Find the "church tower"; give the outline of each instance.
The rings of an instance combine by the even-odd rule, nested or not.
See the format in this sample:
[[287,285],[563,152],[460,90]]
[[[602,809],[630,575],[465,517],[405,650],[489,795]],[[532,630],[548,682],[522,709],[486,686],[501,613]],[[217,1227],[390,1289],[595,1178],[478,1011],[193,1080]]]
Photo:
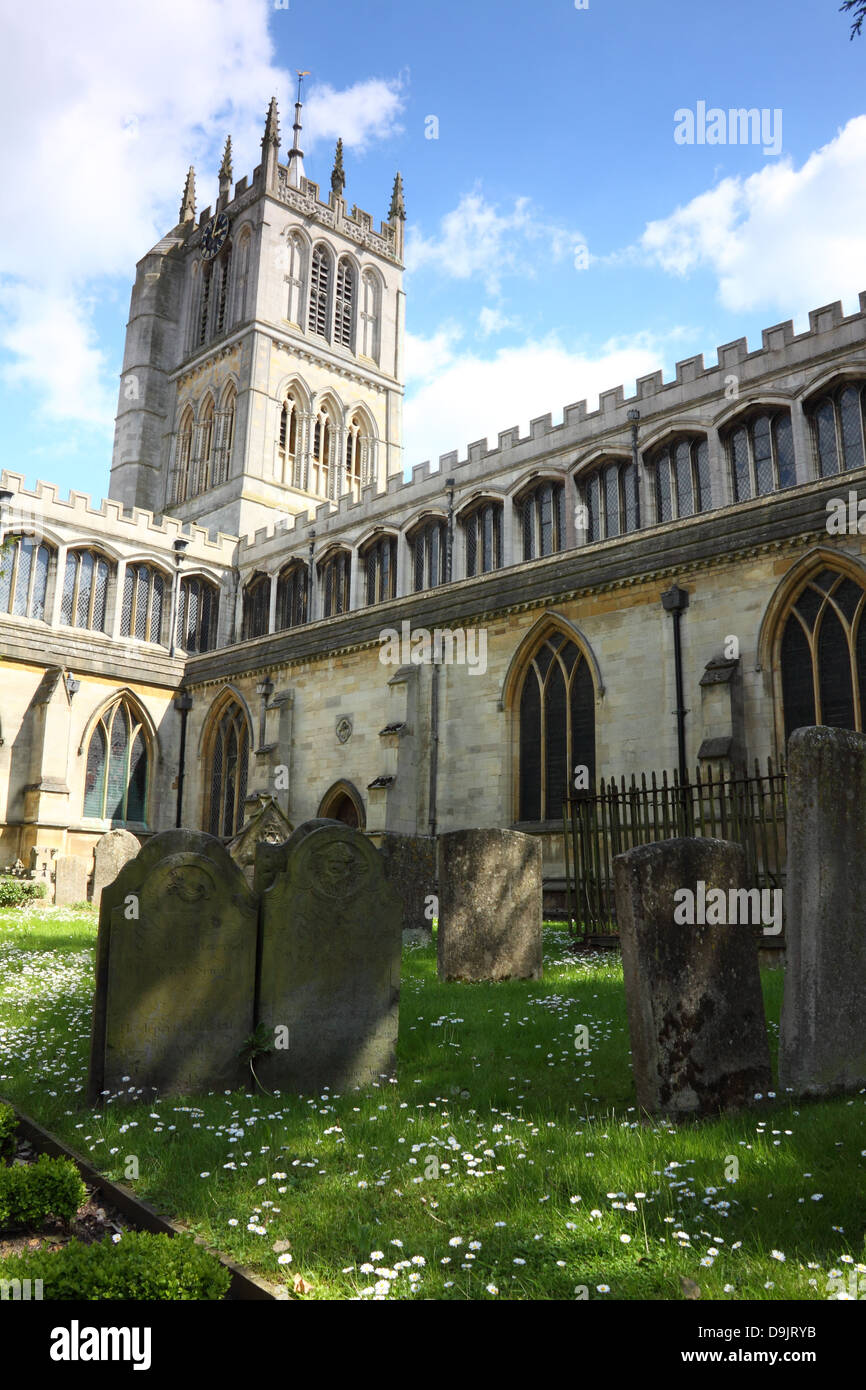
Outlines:
[[405,216],[401,176],[396,176],[387,219],[375,231],[371,215],[346,203],[342,140],[337,142],[328,197],[305,174],[302,147],[301,74],[287,163],[280,163],[278,104],[272,98],[265,123],[260,166],[232,187],[232,140],[228,139],[219,172],[219,198],[196,218],[194,172],[188,172],[177,226],[139,262],[128,324],[109,495],[125,503],[235,534],[249,534],[283,516],[313,509],[402,472],[404,293],[402,287]]

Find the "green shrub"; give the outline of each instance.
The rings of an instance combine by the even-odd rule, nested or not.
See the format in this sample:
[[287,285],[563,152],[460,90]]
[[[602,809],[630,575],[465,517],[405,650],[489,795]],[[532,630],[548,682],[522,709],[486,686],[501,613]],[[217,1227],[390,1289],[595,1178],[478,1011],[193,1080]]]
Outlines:
[[13,1107],[5,1103],[0,1103],[0,1157],[10,1153],[14,1150],[15,1144],[14,1137],[18,1122],[17,1116]]
[[0,1227],[11,1225],[39,1225],[50,1215],[69,1222],[86,1197],[86,1191],[76,1166],[70,1160],[41,1155],[33,1165],[20,1164],[9,1167],[0,1167]]
[[43,899],[46,895],[46,886],[44,882],[40,881],[21,879],[9,876],[0,876],[0,907],[17,907],[34,900]]
[[98,1244],[85,1245],[75,1241],[56,1251],[39,1250],[12,1257],[0,1263],[0,1276],[4,1279],[42,1279],[43,1299],[52,1301],[105,1300],[181,1301],[222,1299],[229,1286],[231,1274],[209,1251],[193,1243],[193,1238],[126,1232],[116,1244],[110,1236]]

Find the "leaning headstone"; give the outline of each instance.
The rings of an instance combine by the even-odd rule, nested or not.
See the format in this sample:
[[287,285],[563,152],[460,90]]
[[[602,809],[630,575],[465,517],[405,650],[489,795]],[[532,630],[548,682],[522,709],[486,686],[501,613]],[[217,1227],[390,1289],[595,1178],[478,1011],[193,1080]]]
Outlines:
[[92,893],[92,905],[98,912],[103,890],[116,879],[123,866],[136,856],[141,848],[140,842],[133,834],[122,828],[117,828],[109,831],[100,837],[94,849],[94,871]]
[[436,869],[436,841],[434,837],[408,835],[389,832],[382,835],[379,851],[383,858],[386,877],[396,890],[403,903],[403,941],[431,942],[433,917],[439,917]]
[[102,1091],[116,1092],[133,1085],[146,1093],[176,1094],[238,1087],[249,1080],[249,1068],[238,1055],[253,1031],[257,919],[255,899],[242,874],[218,839],[202,833],[177,829],[155,836],[102,892],[98,940],[89,1086],[89,1099],[94,1103]]
[[500,829],[471,829],[449,832],[439,837],[438,974],[444,980],[479,981],[519,978],[540,979],[542,974],[542,852],[540,839],[518,832]]
[[269,883],[261,897],[261,957],[258,1018],[273,1042],[273,1051],[256,1062],[256,1071],[266,1089],[294,1093],[367,1084],[395,1069],[400,982],[402,905],[395,891],[386,881],[381,857],[366,836],[340,822],[319,819],[300,826],[283,846],[260,845],[257,883]]
[[614,859],[616,905],[621,944],[633,1068],[638,1105],[643,1111],[681,1117],[710,1115],[747,1104],[771,1087],[770,1059],[758,964],[754,898],[745,896],[745,859],[742,847],[724,841],[696,838],[668,840],[636,847]]
[[864,918],[862,866],[866,849],[866,736],[848,730],[818,726],[794,731],[788,743],[787,879],[786,962],[780,1035],[779,1086],[798,1095],[817,1096],[866,1087],[866,922]]
[[86,860],[72,855],[58,855],[54,861],[55,869],[55,894],[54,901],[56,906],[68,906],[81,902],[86,902],[89,873],[89,866]]

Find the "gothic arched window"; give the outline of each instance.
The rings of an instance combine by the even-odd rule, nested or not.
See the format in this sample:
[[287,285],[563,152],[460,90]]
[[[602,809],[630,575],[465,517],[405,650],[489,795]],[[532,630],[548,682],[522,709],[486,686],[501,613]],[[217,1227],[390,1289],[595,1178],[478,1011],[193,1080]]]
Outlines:
[[565,540],[564,487],[561,482],[544,481],[536,485],[519,500],[518,507],[523,539],[523,560],[529,560],[556,553],[563,548]]
[[576,766],[588,768],[588,786],[593,787],[595,776],[595,704],[594,685],[589,665],[575,642],[560,632],[554,632],[540,643],[525,672],[518,699],[519,735],[519,765],[518,820],[528,822],[561,820],[564,801],[568,794]]
[[235,281],[233,295],[233,308],[232,321],[234,325],[243,321],[247,315],[247,303],[252,237],[248,228],[241,233],[235,263]]
[[866,407],[866,386],[854,383],[845,385],[833,393],[822,398],[812,410],[812,426],[820,476],[827,476],[864,466],[864,411]]
[[121,616],[121,636],[133,637],[140,641],[158,643],[162,640],[162,629],[166,582],[160,571],[146,564],[127,565],[125,578]]
[[502,504],[491,499],[479,503],[463,514],[461,521],[464,528],[466,548],[466,575],[470,577],[499,569],[502,564]]
[[378,363],[379,357],[380,313],[381,297],[380,282],[374,271],[366,270],[362,277],[362,289],[360,319],[360,353]]
[[319,578],[322,594],[322,616],[326,618],[348,612],[350,605],[350,570],[351,556],[346,550],[336,550],[319,563]]
[[322,497],[329,497],[331,485],[331,467],[334,442],[333,424],[327,406],[317,413],[314,426],[311,460],[311,491]]
[[786,741],[795,728],[817,724],[864,731],[863,697],[866,692],[866,626],[863,622],[864,590],[854,579],[827,568],[804,585],[793,604],[782,631],[780,661],[783,708]]
[[194,434],[194,447],[190,470],[191,479],[189,496],[195,496],[207,490],[211,485],[213,462],[214,428],[215,409],[213,397],[208,395],[201,416],[201,420]]
[[343,491],[358,501],[362,485],[370,480],[373,470],[373,437],[365,415],[357,410],[350,419],[346,434],[345,466]]
[[768,411],[755,414],[733,428],[728,437],[728,449],[735,500],[740,501],[764,495],[778,489],[796,485],[795,460],[790,412],[786,409],[774,412]]
[[243,594],[242,641],[266,635],[269,629],[270,589],[271,580],[265,573],[253,576],[244,589]]
[[636,472],[633,461],[613,461],[599,466],[590,474],[581,478],[578,488],[582,503],[587,543],[614,537],[636,531],[640,525],[640,509]]
[[353,347],[355,295],[355,270],[349,257],[341,257],[337,269],[335,307],[334,339],[337,343],[350,349]]
[[142,724],[131,704],[124,698],[109,707],[101,716],[93,731],[87,751],[83,816],[111,821],[115,824],[145,823],[148,785],[148,747]]
[[385,535],[373,539],[366,545],[361,554],[364,567],[366,594],[366,603],[370,605],[389,600],[396,596],[396,540],[393,536]]
[[228,480],[230,472],[230,464],[234,438],[236,406],[236,389],[231,382],[224,392],[220,408],[215,417],[215,436],[213,448],[213,460],[211,485],[216,486]]
[[408,537],[412,559],[413,587],[416,592],[435,587],[445,582],[446,572],[447,525],[445,521],[434,518],[428,518],[415,527]]
[[188,405],[182,414],[177,439],[173,502],[180,505],[190,494],[190,476],[194,422],[193,412]]
[[650,467],[654,480],[657,522],[662,523],[711,509],[712,504],[709,468],[709,455],[707,439],[681,439],[668,444],[654,456]]
[[280,571],[277,582],[276,613],[276,630],[279,631],[303,624],[307,621],[308,607],[308,585],[309,573],[307,565],[301,559],[291,562]]
[[294,233],[287,236],[286,246],[288,263],[286,276],[288,291],[287,311],[286,316],[289,321],[301,328],[303,321],[304,262],[305,258],[304,242],[298,234]]
[[28,537],[7,536],[0,552],[0,613],[44,621],[49,573],[53,551],[46,545]]
[[311,265],[308,330],[323,337],[327,337],[331,265],[329,254],[323,246],[317,245],[313,251]]
[[250,742],[249,728],[244,712],[236,701],[228,700],[213,717],[210,734],[206,784],[207,790],[206,819],[208,832],[215,836],[231,837],[243,827],[247,784]]
[[97,552],[89,550],[76,550],[68,553],[66,563],[62,596],[60,621],[65,625],[105,632],[107,601],[110,567],[108,560]]
[[176,642],[181,649],[189,653],[200,653],[213,649],[217,643],[219,599],[219,592],[216,586],[199,577],[187,577],[181,580],[179,588]]

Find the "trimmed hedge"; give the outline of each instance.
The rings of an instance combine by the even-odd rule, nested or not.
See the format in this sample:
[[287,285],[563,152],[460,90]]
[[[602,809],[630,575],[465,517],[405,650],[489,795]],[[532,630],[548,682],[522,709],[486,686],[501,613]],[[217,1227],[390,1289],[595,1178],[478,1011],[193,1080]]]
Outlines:
[[126,1232],[116,1244],[110,1236],[98,1244],[85,1245],[75,1241],[56,1251],[39,1250],[10,1258],[0,1264],[0,1276],[4,1279],[42,1279],[43,1299],[49,1301],[108,1300],[171,1301],[220,1300],[230,1285],[230,1272],[210,1252],[194,1243],[191,1237]]
[[5,1103],[0,1103],[0,1157],[13,1152],[15,1145],[15,1133],[18,1123],[17,1115],[13,1107]]
[[9,1167],[0,1167],[0,1228],[12,1225],[41,1225],[48,1216],[52,1215],[64,1221],[70,1221],[86,1197],[86,1190],[75,1164],[68,1159],[51,1157],[43,1154],[32,1165],[19,1164]]
[[45,898],[46,894],[46,886],[44,882],[16,878],[9,876],[0,876],[0,908],[21,906],[28,902]]

